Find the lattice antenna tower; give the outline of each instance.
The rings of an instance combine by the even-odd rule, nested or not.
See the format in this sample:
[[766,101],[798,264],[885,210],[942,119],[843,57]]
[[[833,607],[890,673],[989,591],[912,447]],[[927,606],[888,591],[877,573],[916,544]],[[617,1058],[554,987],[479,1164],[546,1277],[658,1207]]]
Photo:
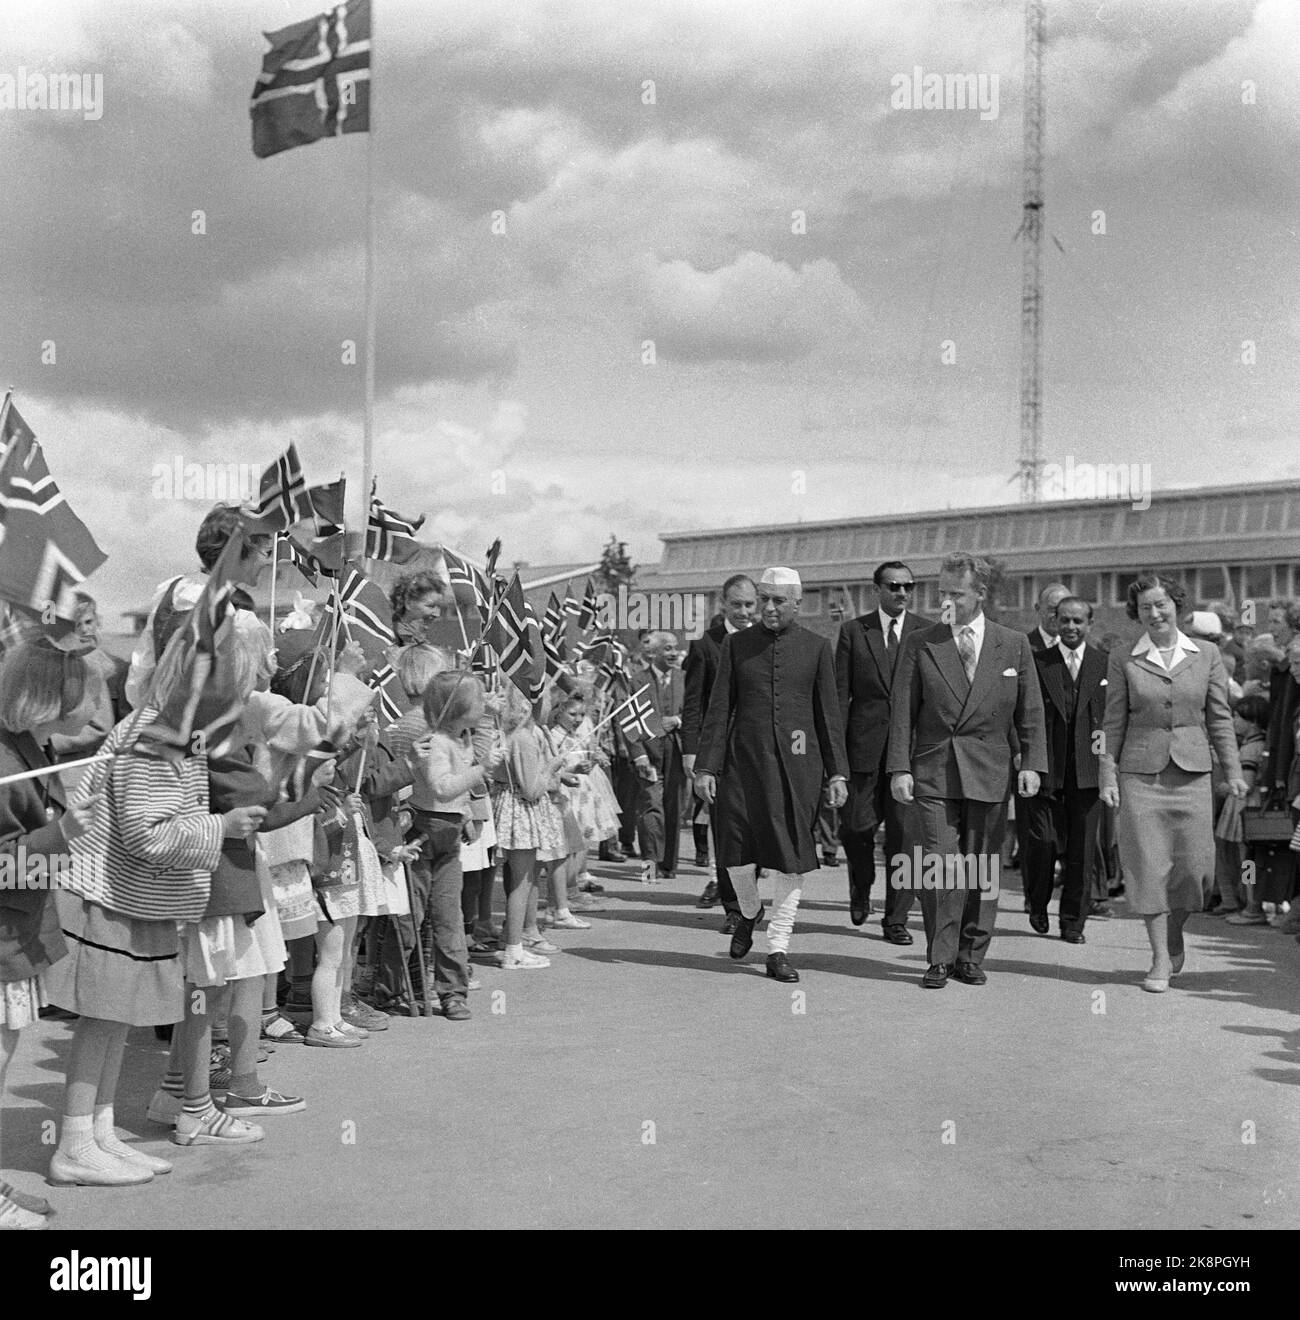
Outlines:
[[1021,313],[1022,346],[1020,384],[1020,493],[1022,502],[1036,502],[1041,495],[1042,449],[1042,320],[1043,316],[1042,247],[1044,224],[1043,156],[1045,121],[1043,53],[1045,21],[1045,0],[1025,0],[1025,19],[1022,220],[1018,235],[1023,241]]

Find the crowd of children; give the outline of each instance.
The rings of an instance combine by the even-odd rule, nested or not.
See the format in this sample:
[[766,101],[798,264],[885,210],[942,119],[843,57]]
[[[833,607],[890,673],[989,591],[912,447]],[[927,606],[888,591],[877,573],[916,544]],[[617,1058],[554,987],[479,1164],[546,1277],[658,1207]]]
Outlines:
[[[471,957],[492,958],[505,970],[544,969],[558,948],[548,933],[589,928],[578,912],[600,908],[585,858],[620,827],[600,732],[600,690],[581,679],[549,689],[538,713],[516,689],[490,694],[479,677],[408,629],[390,657],[411,707],[399,719],[380,720],[376,689],[361,680],[361,648],[341,642],[334,663],[320,663],[310,628],[273,635],[243,597],[234,618],[232,723],[218,741],[173,747],[166,736],[192,670],[193,632],[182,626],[201,593],[182,576],[162,586],[126,686],[136,706],[109,731],[96,760],[67,795],[55,774],[0,783],[0,853],[64,860],[58,887],[0,889],[0,1089],[20,1033],[49,1004],[73,1018],[61,1123],[48,1174],[52,1184],[127,1185],[165,1175],[174,1165],[122,1140],[113,1117],[127,1035],[133,1027],[153,1027],[171,1046],[146,1115],[180,1146],[245,1144],[265,1139],[264,1120],[305,1111],[308,1100],[278,1090],[262,1070],[278,1046],[356,1049],[387,1028],[390,1014],[438,1013],[450,1023],[470,1018],[469,994],[480,986]],[[79,737],[104,704],[103,678],[73,645],[37,638],[10,649],[0,664],[0,777],[48,767],[51,739]],[[0,1229],[47,1226],[49,1203],[0,1182]],[[196,548],[206,574],[239,524],[235,511],[218,508],[204,521]],[[505,923],[493,925],[497,877],[504,888]],[[255,537],[248,556],[266,554]]]

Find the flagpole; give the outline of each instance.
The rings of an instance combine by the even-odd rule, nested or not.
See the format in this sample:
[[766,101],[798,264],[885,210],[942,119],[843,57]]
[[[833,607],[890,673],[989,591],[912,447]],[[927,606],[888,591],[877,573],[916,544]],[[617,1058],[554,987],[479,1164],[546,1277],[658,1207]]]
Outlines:
[[269,615],[269,625],[273,640],[275,632],[276,590],[278,572],[278,550],[280,535],[278,531],[273,537],[273,545],[271,567],[270,600]]
[[373,466],[373,421],[375,390],[376,289],[376,263],[377,257],[374,167],[376,126],[377,10],[379,6],[377,0],[371,2],[369,105],[369,127],[366,136],[366,212],[364,412],[360,517],[353,525],[360,528],[361,542],[358,559],[364,558],[366,530],[368,526],[369,504],[374,479]]

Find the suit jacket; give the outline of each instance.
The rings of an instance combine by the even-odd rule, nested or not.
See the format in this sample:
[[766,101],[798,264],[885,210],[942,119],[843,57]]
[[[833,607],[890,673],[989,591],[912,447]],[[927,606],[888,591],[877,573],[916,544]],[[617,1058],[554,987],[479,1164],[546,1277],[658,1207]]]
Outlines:
[[917,797],[964,799],[988,803],[1004,801],[1012,789],[1012,756],[1021,754],[1021,769],[1045,774],[1048,768],[1042,696],[1028,636],[986,619],[984,638],[973,682],[968,683],[951,628],[946,623],[914,632],[905,645],[896,669],[887,770],[889,774],[911,772]]
[[846,748],[851,770],[856,773],[880,772],[886,754],[890,732],[891,690],[904,643],[916,629],[930,626],[931,622],[909,611],[905,614],[892,670],[890,666],[878,609],[842,624],[837,638],[835,665],[840,712],[846,721]]
[[1094,736],[1102,728],[1108,684],[1106,651],[1085,643],[1077,684],[1073,683],[1060,646],[1035,651],[1034,656],[1043,696],[1049,768],[1043,788],[1057,793],[1065,786],[1067,766],[1073,761],[1075,786],[1081,788],[1099,787],[1099,754],[1094,749]]
[[[685,683],[683,671],[676,666],[668,671],[668,683],[662,686],[660,673],[650,665],[633,672],[630,681],[630,691],[634,692],[644,684],[647,689],[643,697],[654,709],[660,720],[667,716],[681,717],[684,703]],[[627,738],[633,760],[645,752],[653,761],[674,747],[680,747],[680,735],[674,732],[666,735],[645,740],[635,737]]]
[[[52,890],[48,887],[29,889],[0,887],[0,983],[30,979],[63,957],[67,949],[59,925]],[[69,850],[57,821],[66,803],[57,775],[0,786],[0,850],[13,858],[11,875],[21,881],[17,860],[19,845],[25,846],[27,856],[67,855]],[[49,765],[46,755],[29,733],[12,733],[0,729],[0,776]]]
[[1027,630],[1026,634],[1030,641],[1031,647],[1035,653],[1045,650],[1052,650],[1056,648],[1053,646],[1044,647],[1039,626],[1037,622],[1033,627]]
[[691,641],[688,648],[684,668],[684,703],[682,713],[681,738],[683,755],[695,755],[698,751],[700,737],[719,663],[722,643],[728,634],[723,621],[719,620],[700,637]]
[[1212,768],[1211,741],[1225,777],[1240,778],[1240,759],[1228,700],[1226,671],[1216,645],[1208,642],[1193,642],[1197,654],[1182,658],[1171,674],[1149,655],[1116,650],[1109,655],[1108,688],[1104,719],[1105,748],[1101,764],[1102,787],[1115,786],[1118,772],[1157,774],[1171,763],[1192,773],[1208,773]]

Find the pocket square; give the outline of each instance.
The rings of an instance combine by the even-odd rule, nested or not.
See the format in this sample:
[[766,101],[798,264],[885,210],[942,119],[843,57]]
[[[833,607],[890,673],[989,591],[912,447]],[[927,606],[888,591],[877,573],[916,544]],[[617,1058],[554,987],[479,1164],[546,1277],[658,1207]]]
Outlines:
[[1003,671],[1003,677],[1014,677],[1018,676],[1018,671],[1014,668],[1009,668]]
[[1100,682],[1099,686],[1108,686],[1108,679],[1103,678]]

